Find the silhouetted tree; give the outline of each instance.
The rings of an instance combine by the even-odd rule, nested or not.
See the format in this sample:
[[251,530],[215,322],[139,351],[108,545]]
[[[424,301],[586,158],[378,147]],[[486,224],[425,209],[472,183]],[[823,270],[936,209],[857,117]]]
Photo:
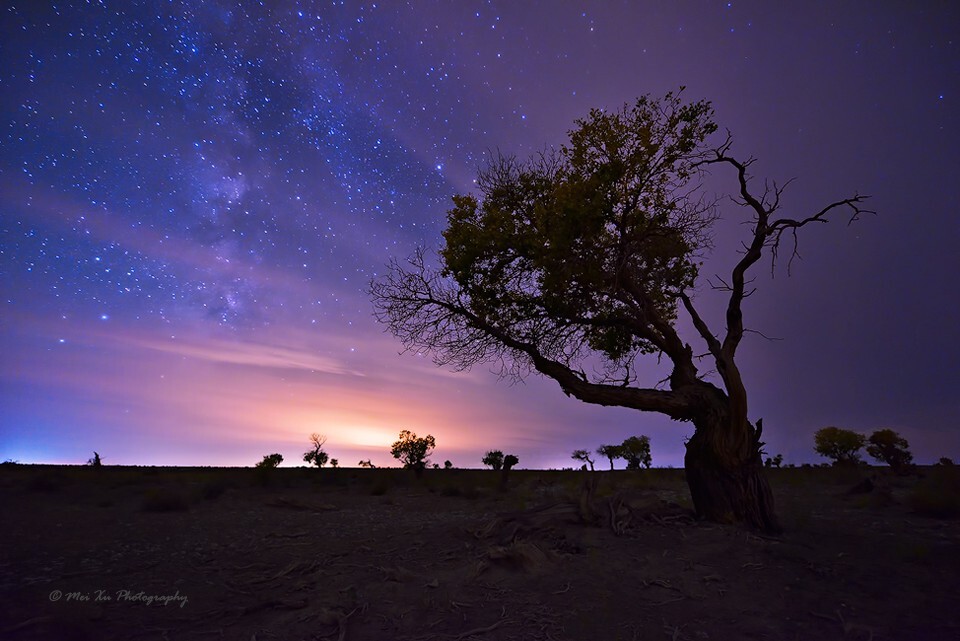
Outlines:
[[367,459],[366,461],[362,460],[358,461],[358,466],[362,468],[368,468],[372,469],[376,468],[376,465],[372,464],[371,460]]
[[610,469],[614,470],[614,459],[623,457],[620,445],[602,445],[597,448],[596,453],[609,459],[610,465]]
[[782,454],[778,454],[773,457],[766,458],[764,463],[765,467],[769,467],[780,468],[783,460]]
[[624,440],[620,447],[621,455],[627,462],[627,470],[639,470],[641,466],[648,468],[652,465],[652,459],[650,449],[650,440],[648,436],[643,435],[639,436],[632,436]]
[[872,432],[865,450],[871,457],[890,466],[891,470],[900,473],[906,472],[912,465],[913,456],[910,452],[907,440],[891,429],[883,429]]
[[427,458],[435,446],[435,438],[431,435],[419,438],[407,429],[400,432],[399,439],[391,446],[391,454],[403,463],[405,468],[413,469],[416,475],[420,476],[428,463]]
[[954,463],[952,459],[947,457],[941,457],[938,461],[937,465],[946,466],[950,466],[954,465]]
[[854,465],[860,462],[859,450],[863,448],[866,442],[866,436],[853,431],[831,426],[820,429],[815,434],[815,451],[822,456],[833,459],[836,465]]
[[319,468],[324,466],[329,459],[328,454],[322,449],[326,441],[326,436],[314,433],[309,436],[312,445],[312,449],[306,452],[303,457],[304,462],[315,465]]
[[276,468],[283,460],[283,456],[278,453],[271,453],[273,454],[265,455],[261,461],[254,466],[258,468]]
[[332,468],[336,468],[339,467],[339,463],[338,459],[334,458],[333,458],[331,459],[330,460],[330,464]]
[[492,451],[488,451],[484,456],[482,460],[483,464],[491,467],[495,471],[499,470],[502,468],[504,461],[504,455],[502,451],[496,450]]
[[589,468],[592,472],[594,469],[594,461],[590,457],[589,451],[583,449],[579,449],[575,450],[571,453],[571,458],[589,464]]
[[449,460],[445,460],[444,463],[444,469],[448,470],[453,468],[453,463]]
[[518,457],[512,454],[508,454],[503,457],[500,485],[500,490],[505,491],[507,487],[509,474],[510,471],[519,461]]
[[[525,162],[499,156],[480,172],[476,183],[479,195],[454,195],[437,269],[421,248],[403,265],[396,262],[370,286],[377,317],[407,348],[431,352],[437,364],[463,369],[484,361],[500,364],[504,376],[522,377],[534,370],[557,381],[564,393],[586,402],[656,412],[694,424],[695,432],[686,444],[685,469],[694,505],[699,516],[720,521],[743,520],[766,531],[779,529],[760,454],[760,429],[750,422],[747,394],[735,355],[745,332],[742,310],[751,268],[767,254],[775,264],[784,236],[795,245],[799,229],[824,221],[843,208],[854,220],[863,212],[863,196],[846,197],[798,219],[778,215],[784,187],[766,182],[757,193],[748,172],[754,160],[731,156],[731,137],[714,142],[713,109],[707,101],[684,103],[679,92],[659,99],[646,96],[619,111],[594,110],[570,132],[568,145]],[[734,201],[746,209],[750,218],[749,234],[729,275],[714,282],[728,297],[720,335],[694,305],[699,265],[711,242],[710,228],[725,197],[704,197],[702,180],[708,169],[732,169]],[[667,389],[638,385],[636,360],[649,354],[672,362]],[[698,354],[679,334],[677,319],[681,308],[702,342],[719,380],[711,383],[701,372]]]
[[94,456],[87,461],[87,465],[94,467],[101,467],[102,463],[100,456],[95,450],[94,452]]

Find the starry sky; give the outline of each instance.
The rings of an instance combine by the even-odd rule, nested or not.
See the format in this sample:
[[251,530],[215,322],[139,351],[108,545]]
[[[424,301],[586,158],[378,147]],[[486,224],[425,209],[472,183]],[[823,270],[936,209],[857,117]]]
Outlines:
[[[688,100],[711,99],[719,125],[732,131],[735,155],[756,157],[755,181],[795,179],[784,196],[783,214],[802,217],[853,193],[869,194],[877,215],[805,229],[791,273],[762,264],[755,271],[757,292],[745,304],[746,325],[777,341],[751,334],[740,350],[754,418],[763,417],[768,451],[795,463],[816,462],[812,433],[829,424],[864,431],[892,427],[907,438],[919,463],[960,456],[959,341],[957,147],[960,136],[960,6],[950,2],[425,2],[12,1],[0,12],[0,461],[82,463],[96,450],[108,465],[251,465],[273,451],[297,466],[313,431],[328,435],[327,452],[348,466],[363,458],[390,465],[389,446],[402,428],[437,437],[435,461],[476,468],[488,448],[516,453],[522,467],[570,467],[570,451],[649,434],[655,466],[679,466],[691,425],[629,410],[593,407],[565,397],[551,380],[506,384],[482,365],[460,374],[435,367],[428,356],[408,353],[374,321],[367,288],[392,258],[439,246],[451,195],[473,191],[476,171],[496,151],[523,157],[563,143],[574,122],[594,107],[616,109],[646,93],[657,96],[684,86]],[[728,273],[745,232],[744,211],[728,202],[704,273]],[[722,300],[706,286],[697,292],[702,312],[720,328]],[[717,171],[710,184],[726,190],[734,177]]]

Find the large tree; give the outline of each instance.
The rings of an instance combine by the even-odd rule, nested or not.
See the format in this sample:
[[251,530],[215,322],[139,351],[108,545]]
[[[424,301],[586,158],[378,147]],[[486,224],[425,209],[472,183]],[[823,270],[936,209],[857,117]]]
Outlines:
[[[735,356],[745,332],[742,310],[750,269],[767,253],[775,261],[785,235],[795,244],[797,231],[845,208],[853,219],[863,212],[861,195],[835,201],[800,218],[778,215],[783,188],[774,185],[755,192],[749,173],[752,159],[740,160],[731,154],[731,137],[714,141],[717,128],[709,101],[684,102],[680,93],[657,99],[646,96],[618,111],[594,110],[570,132],[568,145],[525,162],[501,155],[478,174],[478,195],[454,195],[437,267],[421,248],[406,263],[396,262],[370,286],[377,317],[410,349],[430,351],[438,364],[463,369],[481,362],[498,363],[504,375],[522,377],[533,370],[556,381],[567,395],[592,403],[661,413],[696,426],[686,448],[685,470],[696,511],[703,518],[727,522],[744,521],[767,532],[779,530],[771,493],[763,472],[759,426],[749,421],[747,394]],[[700,262],[710,243],[711,225],[718,216],[721,196],[706,198],[701,180],[710,168],[728,168],[733,176],[733,197],[749,213],[750,231],[728,277],[717,279],[726,294],[725,328],[717,334],[693,303]],[[669,359],[671,371],[663,386],[638,381],[637,360],[646,356]],[[685,312],[706,352],[701,358],[678,331],[679,311]],[[711,381],[701,371],[716,370]]]

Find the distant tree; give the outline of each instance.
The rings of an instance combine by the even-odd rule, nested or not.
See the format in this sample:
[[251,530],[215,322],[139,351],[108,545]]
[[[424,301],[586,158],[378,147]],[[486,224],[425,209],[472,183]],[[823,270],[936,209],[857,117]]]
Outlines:
[[484,456],[482,460],[483,464],[491,467],[495,471],[501,470],[504,462],[504,456],[503,451],[495,450],[493,451],[488,451]]
[[620,447],[621,453],[621,457],[627,461],[627,470],[639,470],[641,466],[650,468],[652,462],[652,458],[650,450],[650,441],[649,437],[645,435],[639,436],[632,436],[624,440]]
[[873,432],[869,438],[866,450],[871,457],[888,465],[894,471],[900,473],[907,471],[912,466],[912,455],[909,451],[909,445],[907,440],[891,429],[881,429]]
[[362,468],[368,468],[372,469],[376,468],[376,465],[372,464],[371,459],[366,459],[368,460],[361,460],[358,462],[358,466]]
[[432,466],[433,469],[440,469],[440,465],[437,463],[433,463]]
[[318,467],[322,467],[328,462],[329,458],[328,454],[322,449],[326,441],[326,436],[316,433],[312,433],[309,438],[312,445],[312,449],[306,452],[303,457],[304,462]]
[[336,468],[339,467],[339,463],[338,459],[334,458],[330,460],[330,464],[332,468]]
[[571,454],[571,458],[585,463],[589,465],[589,468],[592,472],[594,469],[594,461],[591,459],[590,454],[587,450],[583,449],[576,449]]
[[453,468],[453,463],[449,460],[445,460],[444,463],[444,469],[448,470]]
[[420,476],[428,463],[427,458],[435,446],[435,438],[431,435],[420,438],[409,430],[402,430],[399,435],[399,440],[394,443],[391,448],[391,455],[402,462],[405,468],[413,469],[417,476]]
[[945,457],[941,457],[938,461],[937,465],[946,466],[953,466],[954,464],[953,460],[951,458]]
[[822,456],[833,459],[835,465],[854,465],[860,462],[859,450],[863,448],[866,442],[866,437],[860,433],[836,427],[830,426],[818,430],[815,434],[815,451]]
[[271,453],[273,454],[265,455],[261,461],[254,466],[257,468],[276,468],[283,460],[283,456],[278,453]]
[[783,460],[782,454],[778,454],[773,457],[767,457],[764,463],[765,467],[769,467],[780,468]]
[[614,459],[618,458],[622,458],[622,453],[621,446],[617,445],[602,445],[597,448],[596,453],[604,457],[609,459],[610,465],[610,469],[614,470]]
[[95,467],[100,467],[102,464],[101,459],[99,454],[95,450],[94,456],[87,461],[87,465]]
[[500,490],[502,491],[506,490],[510,470],[516,465],[517,465],[519,461],[518,457],[512,454],[508,454],[503,457],[500,484]]

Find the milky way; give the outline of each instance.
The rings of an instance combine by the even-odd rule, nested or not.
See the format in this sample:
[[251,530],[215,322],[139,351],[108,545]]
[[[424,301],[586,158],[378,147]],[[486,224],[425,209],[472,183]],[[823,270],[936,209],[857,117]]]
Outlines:
[[[702,2],[683,8],[664,3],[203,2],[13,2],[3,8],[0,80],[0,276],[1,280],[0,457],[29,461],[82,462],[94,448],[116,463],[251,464],[269,449],[296,461],[311,431],[327,432],[331,448],[387,463],[389,441],[401,428],[437,433],[438,456],[476,467],[485,448],[515,449],[525,465],[566,465],[570,450],[650,433],[655,463],[678,465],[688,427],[629,412],[577,405],[547,381],[509,387],[481,368],[459,375],[436,369],[425,355],[407,354],[373,322],[367,288],[388,260],[439,244],[451,195],[471,191],[476,170],[494,150],[524,156],[563,142],[565,133],[591,107],[616,108],[644,93],[660,94],[683,86],[691,99],[710,98],[743,156],[757,155],[757,180],[799,178],[788,194],[798,213],[856,192],[869,193],[878,216],[848,228],[841,221],[805,237],[793,276],[761,274],[761,300],[748,309],[758,328],[786,339],[782,345],[757,340],[745,352],[756,414],[765,417],[771,447],[795,461],[813,460],[811,431],[830,423],[863,430],[892,426],[909,436],[921,459],[958,451],[960,437],[948,425],[960,408],[948,383],[960,352],[953,328],[960,316],[947,274],[956,274],[957,202],[951,143],[960,139],[956,102],[960,89],[956,10],[808,2],[793,11],[757,3]],[[737,209],[718,233],[717,270],[725,269],[737,248]]]

